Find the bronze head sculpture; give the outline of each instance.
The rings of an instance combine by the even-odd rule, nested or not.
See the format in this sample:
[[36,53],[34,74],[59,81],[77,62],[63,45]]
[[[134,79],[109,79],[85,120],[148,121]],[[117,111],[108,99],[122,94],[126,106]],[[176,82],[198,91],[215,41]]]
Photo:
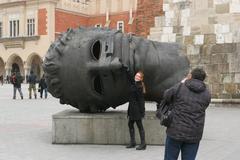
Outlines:
[[188,72],[189,68],[189,63],[186,57],[180,51],[180,46],[175,43],[161,43],[152,41],[139,37],[124,34],[119,31],[107,29],[91,28],[79,28],[75,29],[70,29],[54,42],[50,47],[45,57],[43,65],[48,86],[49,92],[55,97],[60,99],[60,103],[65,104],[69,104],[83,112],[93,112],[104,111],[110,107],[116,108],[118,106],[127,102],[129,93],[129,85],[125,71],[122,66],[127,67],[133,75],[140,70],[144,73],[144,81],[146,88],[145,100],[159,102],[165,89],[180,81]]

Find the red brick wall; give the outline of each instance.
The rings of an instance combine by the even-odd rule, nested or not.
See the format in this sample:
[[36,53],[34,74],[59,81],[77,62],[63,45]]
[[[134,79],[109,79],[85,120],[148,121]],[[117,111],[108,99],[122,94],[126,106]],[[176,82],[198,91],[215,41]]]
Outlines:
[[97,24],[101,24],[103,28],[106,22],[106,16],[104,15],[94,15],[96,16],[91,16],[93,17],[89,18],[87,26],[89,26],[93,27]]
[[[110,13],[109,18],[111,22],[109,28],[113,29],[117,29],[117,22],[120,21],[124,21],[124,31],[125,33],[132,32],[134,33],[135,31],[135,23],[134,23],[130,25],[128,24],[129,20],[129,12],[122,12],[120,13],[115,14],[111,14]],[[88,22],[88,26],[95,26],[97,24],[102,24],[102,26],[103,28],[106,22],[106,16],[104,15],[96,16],[98,15],[90,17]],[[133,17],[137,14],[133,13]]]
[[55,32],[64,32],[69,28],[76,28],[80,26],[87,26],[88,22],[88,17],[83,15],[80,15],[73,13],[66,12],[58,10],[55,10]]
[[116,29],[117,27],[117,22],[120,21],[124,21],[124,31],[125,33],[132,32],[134,33],[135,31],[134,24],[130,25],[128,24],[129,20],[129,12],[121,12],[123,13],[119,13],[114,15],[110,15],[109,19],[111,20],[110,27],[111,28],[112,28]]
[[163,6],[163,0],[138,0],[137,8],[136,23],[136,34],[142,36],[147,37],[149,34],[151,26],[152,27],[154,27],[154,18],[157,16],[163,15],[162,4]]
[[[109,18],[111,22],[109,27],[112,29],[116,29],[117,27],[117,21],[124,21],[124,29],[125,33],[131,32],[136,34],[137,35],[147,37],[148,34],[149,36],[150,28],[155,26],[154,25],[154,18],[157,16],[163,15],[162,7],[163,1],[164,0],[138,0],[137,9],[137,11],[133,13],[133,15],[134,19],[133,24],[128,25],[129,19],[129,12],[124,12],[112,14],[111,13]],[[76,13],[72,12],[68,12],[57,9],[55,11],[55,32],[59,33],[61,32],[65,32],[69,27],[74,28],[75,28],[79,26],[94,26],[99,23],[104,27],[106,18],[105,15],[90,16],[84,15],[80,15]],[[41,35],[46,35],[47,33],[47,11],[44,7],[44,9],[39,9],[38,12],[38,34]]]
[[[97,24],[101,24],[103,28],[106,23],[106,15],[96,15],[92,16],[82,15],[78,15],[73,12],[68,12],[57,9],[55,11],[55,32],[56,32],[55,36],[58,37],[58,34],[62,32],[65,32],[69,27],[74,28],[81,26],[93,27]],[[129,20],[129,12],[122,12],[120,13],[110,14],[109,18],[111,21],[109,28],[113,29],[117,29],[117,21],[124,21],[124,32],[126,33],[130,32],[135,33],[136,29],[136,24],[134,19],[133,24],[128,24]],[[133,17],[137,16],[136,15],[135,11],[134,13],[133,11]]]
[[38,35],[47,35],[47,11],[44,7],[44,9],[39,9],[38,12]]

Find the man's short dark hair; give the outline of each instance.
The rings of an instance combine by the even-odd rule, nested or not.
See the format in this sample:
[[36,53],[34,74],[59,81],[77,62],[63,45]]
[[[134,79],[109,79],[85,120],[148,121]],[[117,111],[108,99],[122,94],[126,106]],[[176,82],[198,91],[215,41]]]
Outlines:
[[193,79],[197,79],[203,81],[205,80],[206,76],[206,72],[201,68],[196,68],[192,70],[191,73]]

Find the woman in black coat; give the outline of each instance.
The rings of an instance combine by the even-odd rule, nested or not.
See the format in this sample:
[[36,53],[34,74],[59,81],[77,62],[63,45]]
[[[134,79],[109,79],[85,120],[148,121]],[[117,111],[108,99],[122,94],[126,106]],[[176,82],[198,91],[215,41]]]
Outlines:
[[[143,78],[144,74],[141,71],[137,72],[133,80],[132,81],[130,77],[130,94],[128,110],[128,117],[129,121],[128,122],[130,137],[130,144],[125,147],[128,148],[134,148],[136,145],[135,137],[134,124],[136,121],[137,127],[138,127],[141,141],[141,144],[135,149],[139,150],[143,150],[146,149],[145,136],[145,134],[142,122],[142,118],[144,118],[145,112],[145,102],[144,98],[145,88],[143,81]],[[130,75],[129,73],[128,76]]]

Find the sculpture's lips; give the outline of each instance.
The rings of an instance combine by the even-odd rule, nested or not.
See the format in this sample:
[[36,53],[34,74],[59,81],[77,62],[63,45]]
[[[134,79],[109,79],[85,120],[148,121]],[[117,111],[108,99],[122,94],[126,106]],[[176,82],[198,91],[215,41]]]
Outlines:
[[101,75],[96,75],[98,76],[94,77],[93,83],[93,87],[94,91],[98,93],[98,95],[103,95],[104,89],[101,77],[99,76]]
[[[108,74],[109,77],[112,77],[112,75],[108,73],[116,72],[114,71],[121,69],[122,67],[122,63],[118,60],[120,59],[116,57],[109,63],[93,62],[89,62],[86,64],[90,71],[96,71],[97,73],[101,73],[99,72],[105,73],[105,77]],[[97,74],[93,79],[93,89],[98,96],[100,95],[102,96],[104,92],[104,86],[101,75],[99,74]],[[112,79],[114,78],[109,78]]]

